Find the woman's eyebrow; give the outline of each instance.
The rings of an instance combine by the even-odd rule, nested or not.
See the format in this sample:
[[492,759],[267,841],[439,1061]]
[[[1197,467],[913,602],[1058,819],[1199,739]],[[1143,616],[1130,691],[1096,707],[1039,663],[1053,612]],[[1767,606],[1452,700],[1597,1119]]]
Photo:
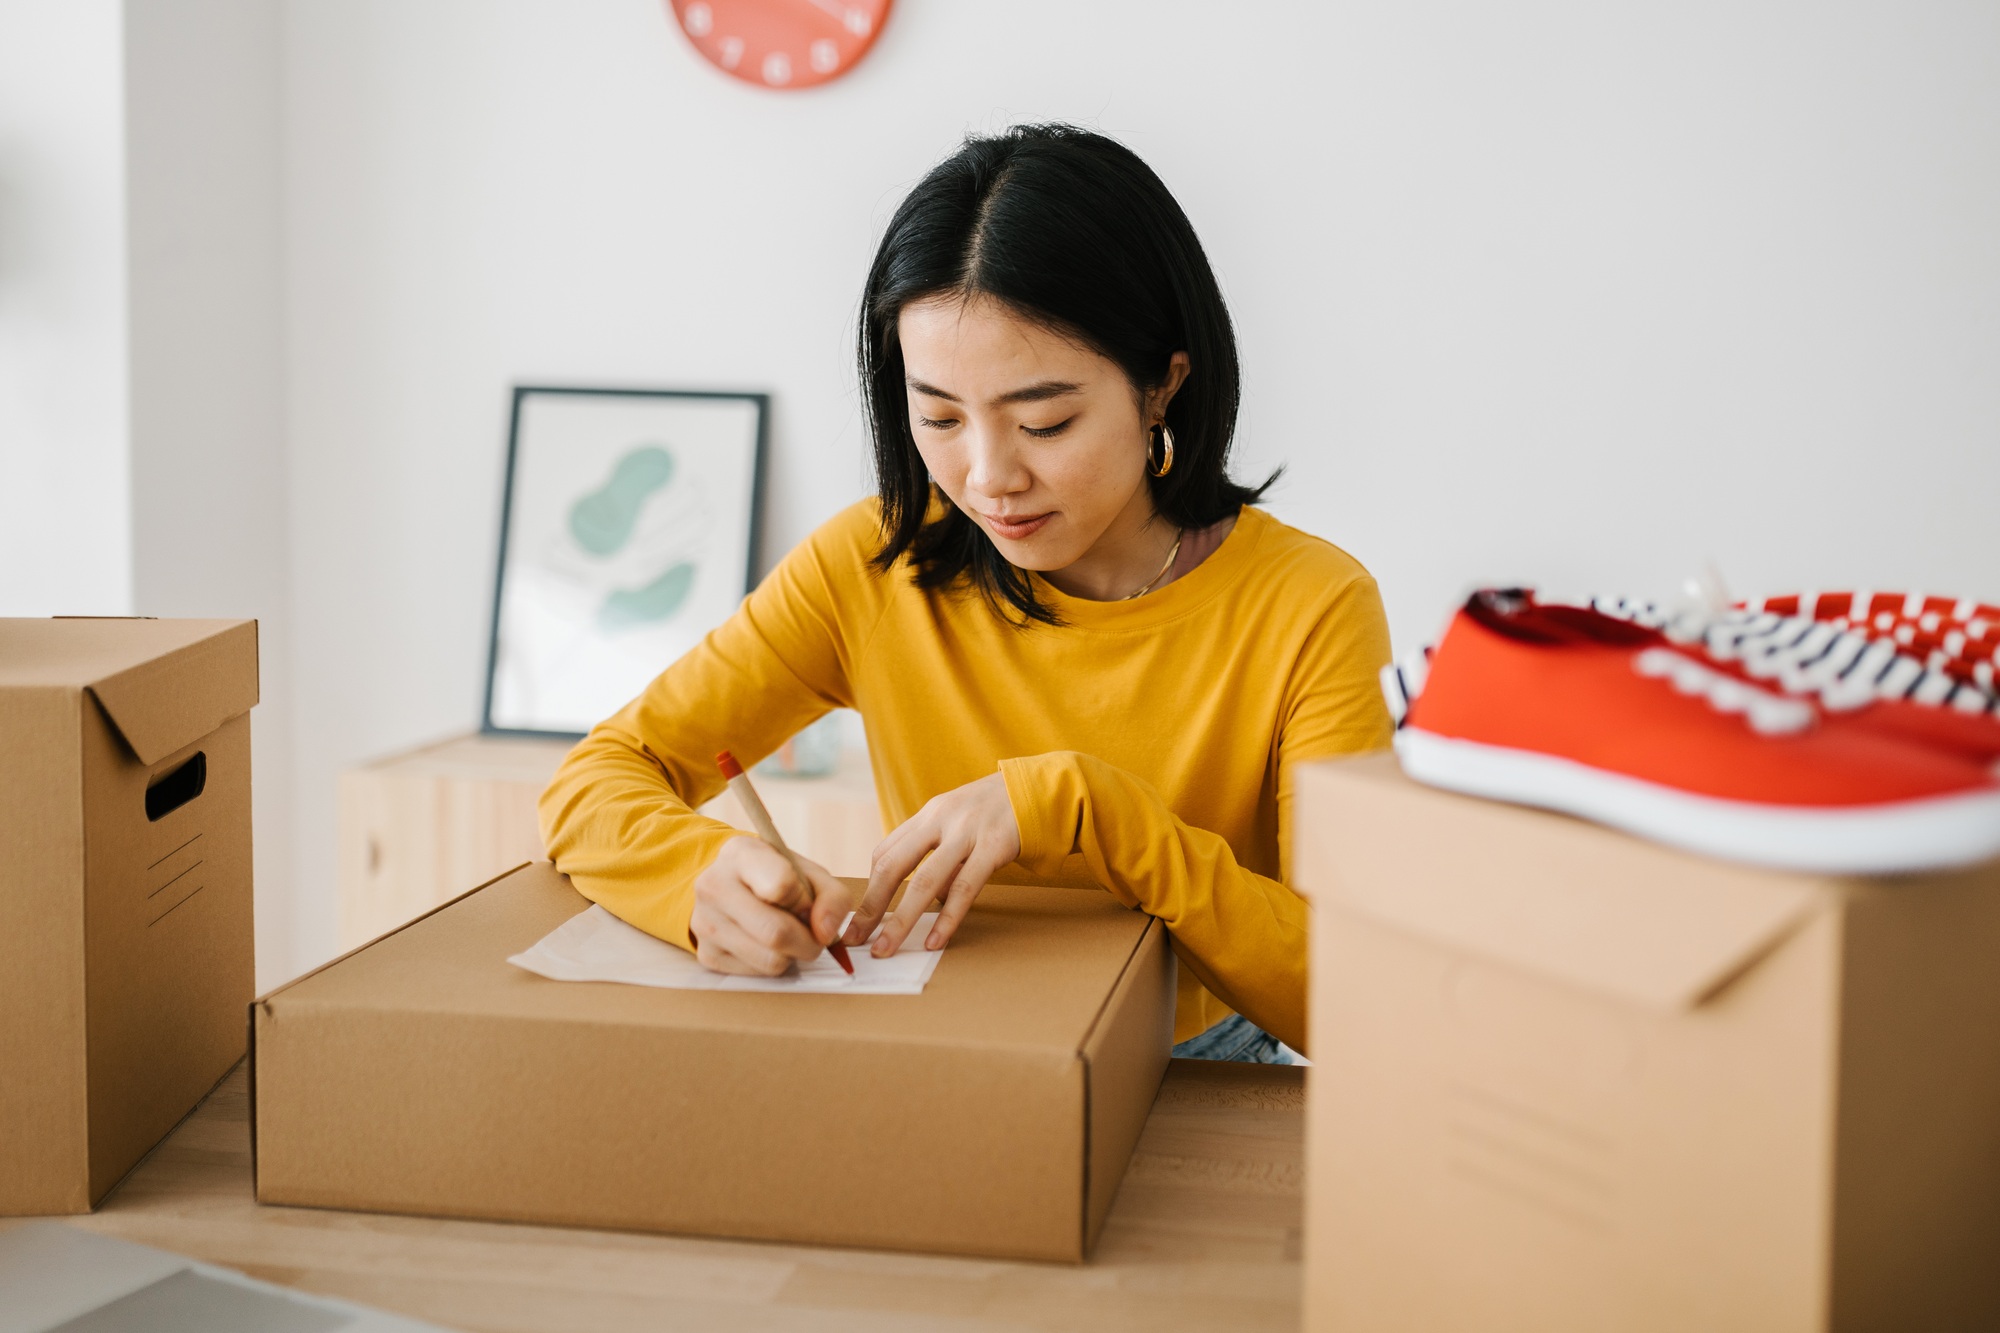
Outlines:
[[[1082,386],[1078,383],[1052,380],[1035,383],[998,396],[993,401],[994,405],[1041,402],[1080,391]],[[908,388],[920,394],[956,404],[962,404],[961,398],[946,391],[913,378],[906,378]]]
[[936,398],[956,404],[963,402],[957,396],[913,378],[906,378],[906,384],[908,388],[922,395]]
[[994,400],[996,405],[1007,404],[1041,402],[1080,391],[1082,386],[1076,383],[1059,381],[1043,381],[1002,395]]

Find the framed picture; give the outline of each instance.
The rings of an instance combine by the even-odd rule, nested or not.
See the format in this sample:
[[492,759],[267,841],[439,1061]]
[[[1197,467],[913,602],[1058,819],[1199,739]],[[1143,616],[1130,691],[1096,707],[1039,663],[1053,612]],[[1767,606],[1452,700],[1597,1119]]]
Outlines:
[[752,586],[768,411],[766,394],[527,387],[514,391],[483,728],[489,734],[578,736],[628,703],[662,670],[733,613]]

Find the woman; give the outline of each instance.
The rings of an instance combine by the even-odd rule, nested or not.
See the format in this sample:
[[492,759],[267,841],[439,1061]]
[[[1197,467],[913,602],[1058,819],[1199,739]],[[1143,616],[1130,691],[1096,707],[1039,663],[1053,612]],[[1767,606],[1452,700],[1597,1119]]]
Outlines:
[[[943,949],[990,878],[1095,886],[1166,923],[1181,963],[1176,1053],[1281,1062],[1305,1044],[1307,907],[1286,884],[1293,764],[1387,745],[1392,730],[1375,682],[1389,645],[1376,585],[1349,555],[1250,508],[1261,495],[1225,472],[1239,398],[1237,350],[1221,293],[1190,223],[1160,180],[1122,145],[1068,126],[1032,126],[969,141],[918,185],[891,220],[868,277],[858,345],[880,495],[837,515],[786,558],[732,618],[572,751],[540,804],[551,857],[586,897],[721,971],[772,975],[819,953],[854,906],[845,941],[892,955],[927,908],[943,904],[922,948]],[[867,892],[857,904],[822,867],[806,866],[817,899],[803,917],[789,910],[805,896],[787,861],[763,843],[693,811],[721,788],[713,755],[728,747],[748,762],[836,706],[862,712],[881,806],[895,828],[875,850]],[[894,914],[884,909],[906,875],[911,886]]]

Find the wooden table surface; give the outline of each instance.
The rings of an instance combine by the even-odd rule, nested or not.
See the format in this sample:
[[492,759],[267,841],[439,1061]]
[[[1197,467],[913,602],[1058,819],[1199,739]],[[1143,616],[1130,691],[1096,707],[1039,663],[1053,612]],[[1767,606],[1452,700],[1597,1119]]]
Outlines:
[[173,1251],[304,1291],[339,1297],[465,1330],[592,1332],[599,1330],[1069,1330],[1296,1329],[1300,1317],[1304,1069],[1176,1060],[1172,1064],[1092,1261],[1080,1266],[951,1258],[265,1206],[252,1200],[246,1072],[239,1067],[92,1216],[64,1219],[73,1225]]

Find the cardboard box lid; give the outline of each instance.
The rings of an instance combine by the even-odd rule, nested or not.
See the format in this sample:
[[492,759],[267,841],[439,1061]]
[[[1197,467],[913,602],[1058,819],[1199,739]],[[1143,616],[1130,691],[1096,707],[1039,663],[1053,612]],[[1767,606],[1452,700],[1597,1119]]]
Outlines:
[[[275,1014],[311,1007],[510,1017],[534,1021],[874,1039],[923,1044],[1033,1048],[1071,1057],[1081,1053],[1126,962],[1144,938],[1153,918],[1123,908],[1102,892],[1009,885],[989,885],[921,996],[802,995],[668,990],[618,984],[554,982],[505,962],[589,904],[549,863],[539,861],[511,873],[273,992],[257,1003]],[[1023,932],[1036,936],[1032,950],[1018,947]]]
[[1810,916],[1839,899],[1842,881],[1759,870],[1696,856],[1567,816],[1444,792],[1406,778],[1391,753],[1301,766],[1297,776],[1295,826],[1299,831],[1295,876],[1318,904],[1339,905],[1440,943],[1649,1007],[1675,1010],[1696,1005],[1752,965]]
[[128,618],[57,618],[49,619],[0,619],[0,688],[59,687],[93,693],[139,761],[150,766],[252,708],[259,700],[257,626],[256,621]]

